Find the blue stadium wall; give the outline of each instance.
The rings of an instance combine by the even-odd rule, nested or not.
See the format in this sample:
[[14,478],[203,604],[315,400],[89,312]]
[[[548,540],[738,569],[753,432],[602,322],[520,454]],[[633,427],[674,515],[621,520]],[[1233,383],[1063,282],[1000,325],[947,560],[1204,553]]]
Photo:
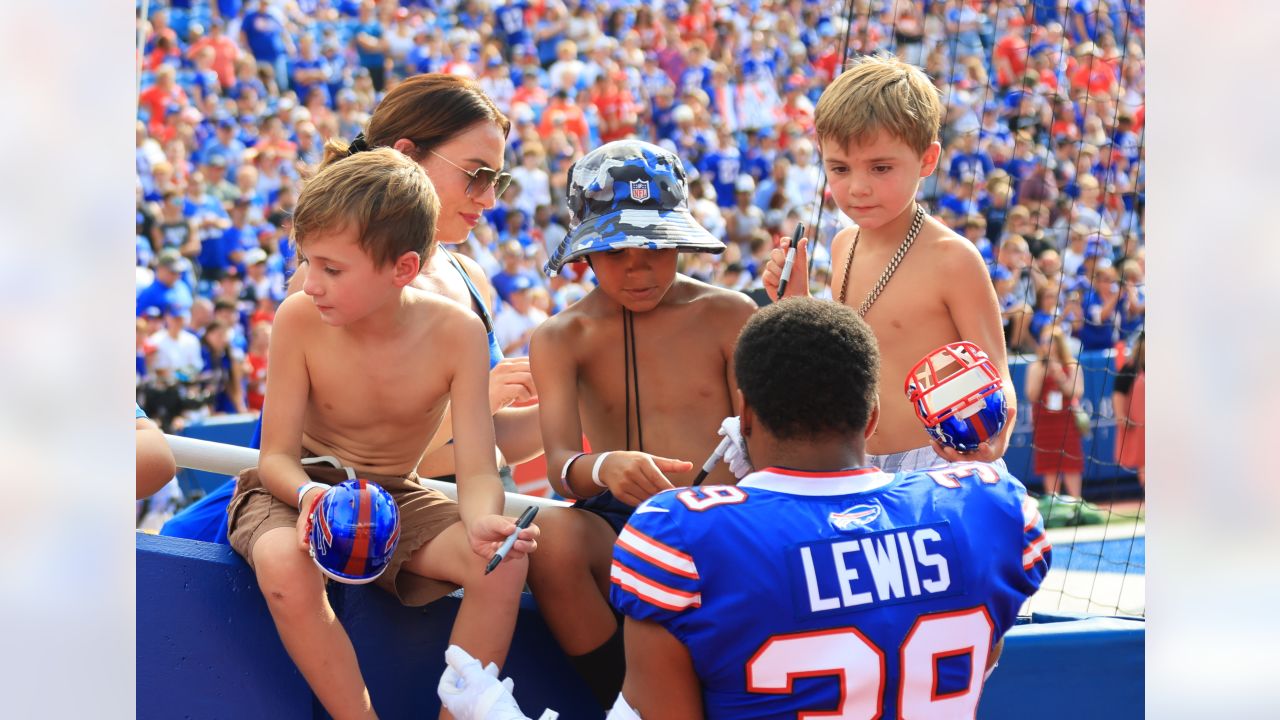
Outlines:
[[[251,570],[228,546],[138,533],[137,538],[137,717],[144,720],[242,718],[309,720],[327,717],[284,651]],[[1131,619],[1039,616],[1009,632],[1000,666],[986,687],[978,715],[983,720],[1131,719],[1144,715],[1144,621]],[[330,600],[351,637],[379,715],[389,720],[435,718],[439,705],[434,691],[459,600],[449,597],[421,609],[404,608],[378,589],[330,584]],[[514,678],[521,706],[535,717],[545,706],[557,709],[565,720],[601,717],[539,616],[531,597],[525,595],[506,673]]]

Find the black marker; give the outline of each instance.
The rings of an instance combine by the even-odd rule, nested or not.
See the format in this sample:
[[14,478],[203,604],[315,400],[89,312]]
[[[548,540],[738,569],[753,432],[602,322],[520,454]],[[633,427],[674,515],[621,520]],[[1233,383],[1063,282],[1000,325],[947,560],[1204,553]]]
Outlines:
[[726,436],[704,463],[704,464],[691,486],[700,486],[705,480],[709,474],[724,457],[730,445],[733,441],[731,437]]
[[528,527],[534,519],[538,509],[537,505],[529,505],[516,521],[516,530],[506,538],[486,566],[484,574],[486,575],[492,572],[506,556],[516,541],[520,531]]
[[803,222],[799,222],[796,227],[790,242],[779,282],[777,296],[778,300],[783,299],[788,281],[790,275],[794,264],[797,246],[804,233],[805,229]]

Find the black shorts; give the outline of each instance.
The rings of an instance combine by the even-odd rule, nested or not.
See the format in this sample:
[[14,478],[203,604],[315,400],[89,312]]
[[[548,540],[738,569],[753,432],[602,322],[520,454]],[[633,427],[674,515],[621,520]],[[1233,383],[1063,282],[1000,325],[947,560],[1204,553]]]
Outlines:
[[572,508],[590,512],[597,515],[606,521],[613,529],[616,534],[620,534],[636,507],[627,504],[615,498],[610,491],[607,490],[598,495],[577,501]]

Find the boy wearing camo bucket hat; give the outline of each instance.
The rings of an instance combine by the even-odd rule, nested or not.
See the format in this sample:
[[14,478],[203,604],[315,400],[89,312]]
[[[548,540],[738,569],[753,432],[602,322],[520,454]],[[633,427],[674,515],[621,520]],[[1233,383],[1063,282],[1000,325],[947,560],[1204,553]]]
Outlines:
[[[666,488],[691,485],[700,463],[718,446],[720,421],[736,413],[732,357],[737,335],[756,307],[747,296],[676,274],[678,252],[722,252],[725,246],[696,222],[688,210],[686,174],[679,157],[657,146],[632,139],[608,143],[580,159],[569,171],[568,200],[572,229],[545,266],[548,274],[556,274],[565,263],[586,259],[599,283],[586,297],[539,326],[531,340],[530,363],[540,395],[540,418],[549,478],[557,492],[577,502],[572,508],[544,510],[536,520],[542,531],[538,561],[531,565],[529,582],[546,622],[605,708],[617,697],[624,671],[620,624],[607,599],[611,548],[637,504]],[[733,476],[722,465],[710,474],[707,484],[733,483]],[[591,450],[584,454],[583,434]]]

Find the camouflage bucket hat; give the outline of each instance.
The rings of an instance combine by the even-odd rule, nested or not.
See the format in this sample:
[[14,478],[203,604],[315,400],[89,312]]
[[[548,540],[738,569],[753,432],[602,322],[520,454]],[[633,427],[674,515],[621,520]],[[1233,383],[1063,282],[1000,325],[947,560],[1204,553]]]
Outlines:
[[623,140],[609,143],[589,153],[569,169],[568,205],[572,229],[543,267],[548,275],[555,276],[562,266],[591,253],[632,247],[718,253],[726,247],[694,219],[688,208],[686,175],[680,159],[671,152],[650,143],[634,140]]

